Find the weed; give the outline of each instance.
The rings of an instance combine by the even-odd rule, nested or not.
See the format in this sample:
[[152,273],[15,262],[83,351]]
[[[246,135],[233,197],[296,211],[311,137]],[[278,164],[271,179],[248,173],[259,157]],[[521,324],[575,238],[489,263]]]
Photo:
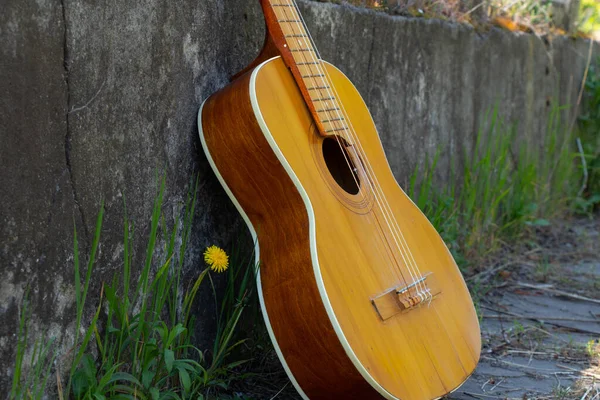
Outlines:
[[536,265],[534,271],[534,277],[539,281],[543,282],[547,282],[550,275],[552,271],[552,266],[548,259],[548,255],[544,254],[541,259]]
[[479,131],[473,152],[466,154],[463,168],[459,171],[453,166],[449,185],[439,186],[434,178],[440,152],[427,165],[423,172],[416,169],[410,179],[408,193],[442,235],[462,269],[472,266],[507,240],[514,240],[522,236],[527,227],[548,225],[551,218],[559,216],[568,210],[576,191],[573,178],[577,171],[573,165],[575,155],[571,149],[572,136],[566,133],[560,120],[561,108],[555,107],[549,116],[547,136],[543,148],[521,145],[516,152],[517,130],[515,125],[506,125],[498,115],[496,108],[486,115],[484,126],[488,127]]
[[572,398],[572,391],[571,387],[564,387],[559,384],[555,386],[552,392],[553,398],[557,399],[558,400],[563,400]]
[[[222,301],[217,334],[212,352],[206,354],[191,343],[195,324],[192,307],[200,286],[207,276],[212,283],[210,267],[205,268],[185,291],[181,291],[184,262],[196,203],[197,183],[186,201],[182,220],[177,218],[172,229],[168,231],[162,210],[166,179],[162,178],[154,204],[146,254],[137,285],[132,282],[133,226],[125,212],[123,270],[116,274],[110,284],[103,285],[99,303],[88,327],[81,336],[77,328],[65,390],[58,386],[59,399],[94,399],[117,398],[158,399],[198,399],[227,388],[229,383],[237,377],[232,371],[246,360],[232,360],[232,351],[245,341],[238,338],[238,323],[253,292],[254,265],[249,262],[243,265],[234,261],[229,269],[226,294]],[[26,340],[27,302],[25,302],[21,316],[19,344],[11,399],[41,399],[52,360],[46,347],[35,350],[33,358],[44,361],[30,371],[23,384],[21,369]],[[77,230],[74,231],[74,260],[77,327],[81,326],[102,229],[104,210],[103,205],[98,215],[89,261],[83,271],[81,266]],[[25,393],[23,389],[31,387],[29,379],[39,383],[36,390]],[[177,245],[177,232],[182,232],[182,241]],[[152,273],[153,266],[158,264],[156,272]]]
[[600,340],[596,340],[592,339],[586,343],[586,351],[588,356],[593,359],[597,357],[600,357]]
[[596,65],[590,65],[588,76],[585,85],[584,111],[579,118],[578,133],[580,137],[581,167],[584,180],[581,186],[579,196],[574,205],[575,211],[582,214],[591,215],[596,208],[600,205],[600,99],[600,68]]
[[39,341],[35,341],[29,364],[31,368],[24,381],[21,379],[23,374],[23,364],[28,342],[28,336],[27,321],[30,319],[28,293],[26,291],[20,313],[17,341],[16,358],[12,386],[8,399],[41,399],[45,392],[50,371],[56,357],[55,353],[52,349],[54,340],[50,340],[48,343],[44,344]]
[[525,328],[521,322],[517,320],[516,320],[514,321],[513,322],[513,331],[517,336],[521,336],[525,334]]
[[579,20],[578,26],[579,30],[585,33],[589,34],[600,31],[600,3],[595,0],[581,0]]

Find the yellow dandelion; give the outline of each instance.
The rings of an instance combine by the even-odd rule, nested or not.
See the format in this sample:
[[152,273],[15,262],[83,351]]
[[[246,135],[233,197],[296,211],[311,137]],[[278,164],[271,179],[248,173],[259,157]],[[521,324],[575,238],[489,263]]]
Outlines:
[[204,260],[213,271],[220,273],[226,271],[228,267],[228,256],[225,251],[217,246],[213,246],[207,247],[204,253]]

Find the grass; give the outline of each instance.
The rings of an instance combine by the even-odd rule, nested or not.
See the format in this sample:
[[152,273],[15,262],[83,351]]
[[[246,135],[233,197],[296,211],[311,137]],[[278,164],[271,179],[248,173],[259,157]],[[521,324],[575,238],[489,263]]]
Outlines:
[[597,209],[600,204],[600,68],[596,65],[590,65],[588,76],[585,84],[584,111],[579,118],[578,130],[577,134],[581,145],[581,164],[583,180],[582,181],[579,198],[575,205],[579,212],[585,214],[590,215]]
[[[136,285],[133,277],[133,224],[125,215],[123,235],[123,269],[116,273],[111,283],[103,285],[99,303],[95,307],[89,324],[82,334],[78,328],[74,333],[74,346],[67,356],[69,368],[64,386],[60,373],[56,373],[56,397],[60,399],[200,399],[213,398],[226,389],[233,380],[244,378],[235,373],[235,369],[247,361],[235,358],[234,352],[245,340],[239,338],[238,324],[252,297],[255,268],[253,261],[240,262],[238,258],[232,257],[226,278],[226,290],[218,313],[217,332],[212,351],[203,351],[193,345],[194,318],[193,305],[201,285],[208,277],[213,289],[216,305],[218,301],[210,268],[204,268],[189,286],[183,282],[183,271],[196,203],[197,183],[187,200],[183,212],[183,218],[177,218],[172,228],[168,230],[162,210],[166,182],[163,177],[155,199],[145,259]],[[35,344],[29,370],[24,372],[23,363],[27,340],[28,304],[26,300],[22,305],[14,379],[9,399],[42,399],[45,392],[56,352],[51,349],[51,344],[42,346]],[[77,231],[74,232],[74,264],[76,307],[76,327],[83,326],[90,285],[96,265],[105,207],[100,207],[88,262],[83,266],[80,257]],[[178,232],[181,232],[181,241],[178,246]]]
[[600,3],[595,0],[581,0],[581,6],[580,10],[578,26],[580,31],[587,34],[592,34],[595,32],[600,32]]
[[594,339],[587,341],[586,347],[586,351],[589,357],[591,358],[595,358],[600,357],[600,344],[599,340],[592,340]]
[[16,358],[12,385],[9,399],[41,399],[45,393],[51,368],[56,358],[52,351],[53,339],[44,345],[40,340],[36,340],[33,346],[33,350],[29,360],[30,369],[26,377],[22,377],[23,367],[23,363],[28,343],[28,329],[27,322],[31,318],[29,307],[28,295],[26,292],[21,309],[19,321],[19,327],[17,339]]
[[547,282],[552,272],[553,267],[551,263],[550,263],[546,254],[544,254],[541,259],[536,265],[534,271],[534,278],[539,281],[543,282]]
[[510,0],[489,0],[489,15],[491,18],[498,17],[505,17],[539,32],[549,32],[553,24],[552,17],[552,2],[547,0],[522,0],[518,1]]
[[560,120],[561,108],[555,107],[548,119],[548,133],[543,146],[516,146],[518,126],[505,124],[494,108],[486,117],[485,129],[480,130],[472,152],[465,148],[465,163],[460,169],[454,164],[449,185],[439,186],[435,180],[440,152],[426,166],[423,171],[416,169],[411,177],[408,194],[428,217],[444,238],[463,270],[468,271],[476,267],[481,260],[498,249],[507,241],[514,241],[527,232],[528,228],[550,224],[550,220],[567,212],[576,194],[577,170],[574,163],[576,155],[573,149],[573,138],[566,130]]

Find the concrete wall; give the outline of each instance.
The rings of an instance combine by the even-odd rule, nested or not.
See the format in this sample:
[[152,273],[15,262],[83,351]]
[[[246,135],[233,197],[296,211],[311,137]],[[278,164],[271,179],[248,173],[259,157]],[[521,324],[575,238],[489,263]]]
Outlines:
[[[19,311],[25,287],[30,287],[33,305],[32,336],[56,337],[62,349],[71,347],[74,320],[72,248],[73,226],[77,225],[83,252],[89,247],[96,214],[103,199],[107,209],[97,274],[91,289],[93,304],[103,280],[109,280],[119,268],[121,257],[123,202],[126,198],[129,217],[136,222],[137,262],[142,263],[157,173],[166,169],[168,180],[165,211],[172,220],[184,199],[194,174],[200,175],[199,201],[187,270],[191,275],[201,267],[200,251],[209,244],[227,245],[235,233],[245,229],[212,173],[201,151],[196,124],[196,113],[202,100],[227,83],[229,77],[253,59],[263,42],[264,28],[258,2],[243,0],[196,0],[117,2],[58,0],[4,0],[0,18],[0,274],[0,393],[10,385]],[[461,156],[460,148],[471,146],[484,113],[498,102],[501,114],[520,123],[522,135],[543,139],[550,98],[559,96],[562,103],[574,101],[586,62],[588,43],[559,37],[551,40],[497,30],[481,33],[468,27],[437,21],[399,18],[347,7],[302,1],[300,5],[324,58],[339,66],[355,82],[372,111],[393,168],[403,185],[414,166],[442,145],[446,150],[442,163]],[[198,309],[200,339],[209,340],[213,308]]]
[[538,144],[542,143],[552,102],[562,105],[575,104],[588,57],[589,42],[561,37],[546,38],[494,29],[481,33],[468,26],[452,24],[438,20],[409,19],[356,10],[348,7],[305,7],[305,14],[324,58],[339,66],[356,84],[370,108],[383,141],[390,162],[401,184],[405,184],[415,165],[425,160],[424,153],[432,154],[440,147],[445,150],[441,169],[448,171],[449,160],[460,158],[462,148],[470,149],[480,127],[485,125],[485,114],[497,105],[501,116],[509,123],[519,123],[519,137],[533,139]]

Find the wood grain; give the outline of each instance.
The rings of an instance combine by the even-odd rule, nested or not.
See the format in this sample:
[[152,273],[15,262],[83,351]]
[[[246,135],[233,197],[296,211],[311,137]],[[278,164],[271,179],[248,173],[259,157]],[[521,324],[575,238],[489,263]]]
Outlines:
[[273,153],[258,125],[251,107],[248,88],[250,75],[246,74],[207,100],[203,109],[202,122],[205,140],[211,155],[220,173],[252,222],[258,236],[261,258],[261,274],[263,294],[271,323],[279,345],[288,365],[305,393],[312,399],[333,399],[337,398],[360,399],[379,398],[378,394],[365,382],[349,360],[334,331],[320,299],[312,267],[309,242],[308,217],[302,200],[291,180]]

